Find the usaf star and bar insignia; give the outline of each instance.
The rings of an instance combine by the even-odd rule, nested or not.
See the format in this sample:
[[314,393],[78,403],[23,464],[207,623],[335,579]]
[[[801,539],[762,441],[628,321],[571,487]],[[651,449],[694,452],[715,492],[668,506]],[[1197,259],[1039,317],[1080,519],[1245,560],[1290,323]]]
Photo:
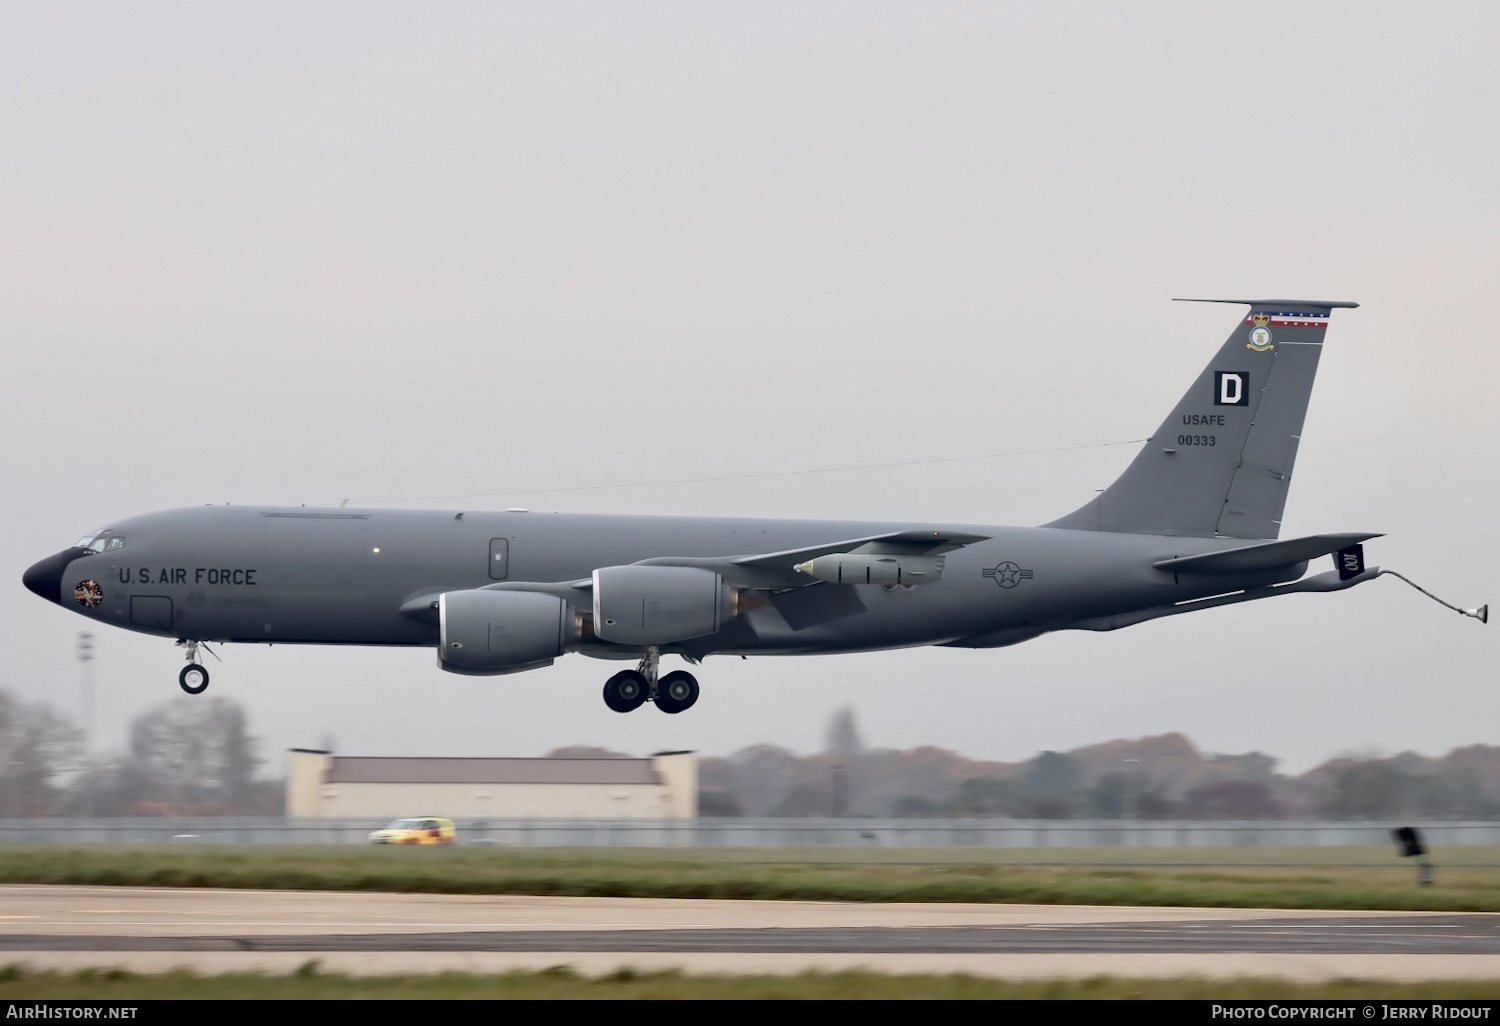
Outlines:
[[1017,564],[1011,561],[1003,561],[994,568],[983,569],[983,576],[994,579],[999,587],[1008,589],[1016,587],[1024,580],[1029,580],[1033,578],[1034,574],[1032,570],[1022,568]]

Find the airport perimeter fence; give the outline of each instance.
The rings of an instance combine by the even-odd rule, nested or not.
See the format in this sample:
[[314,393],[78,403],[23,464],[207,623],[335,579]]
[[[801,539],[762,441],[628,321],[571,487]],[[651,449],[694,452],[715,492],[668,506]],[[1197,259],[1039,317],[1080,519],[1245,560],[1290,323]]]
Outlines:
[[[786,848],[808,847],[893,848],[1005,847],[1014,848],[1391,846],[1394,827],[1417,826],[1429,846],[1500,845],[1500,822],[1426,821],[1390,822],[1318,821],[1167,821],[963,819],[952,820],[817,818],[777,819],[455,819],[459,845],[522,848],[579,847]],[[0,842],[84,844],[355,845],[369,843],[369,834],[388,821],[367,819],[210,818],[141,817],[102,819],[50,818],[0,820]]]

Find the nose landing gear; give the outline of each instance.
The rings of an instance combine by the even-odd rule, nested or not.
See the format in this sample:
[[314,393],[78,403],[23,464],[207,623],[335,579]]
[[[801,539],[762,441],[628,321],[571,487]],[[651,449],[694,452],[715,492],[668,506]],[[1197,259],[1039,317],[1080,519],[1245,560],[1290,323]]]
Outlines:
[[[186,657],[189,661],[179,674],[179,684],[186,693],[193,695],[201,694],[208,686],[210,678],[207,669],[198,662],[198,650],[201,643],[197,641],[179,640],[177,645],[186,649]],[[215,654],[204,645],[203,649],[211,655]]]
[[637,669],[621,671],[610,678],[604,686],[604,701],[611,710],[622,713],[633,711],[649,700],[665,713],[674,714],[684,711],[696,702],[700,689],[695,677],[685,671],[675,671],[658,680],[660,649],[653,646],[648,648]]

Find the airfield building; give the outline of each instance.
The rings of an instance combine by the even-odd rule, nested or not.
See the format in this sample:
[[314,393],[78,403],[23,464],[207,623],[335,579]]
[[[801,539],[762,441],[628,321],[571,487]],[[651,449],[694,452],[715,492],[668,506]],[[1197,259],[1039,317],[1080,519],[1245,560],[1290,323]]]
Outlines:
[[668,819],[697,817],[697,753],[664,751],[648,758],[557,758],[347,757],[310,749],[290,750],[286,790],[286,816],[297,818],[390,818],[427,815],[460,818]]

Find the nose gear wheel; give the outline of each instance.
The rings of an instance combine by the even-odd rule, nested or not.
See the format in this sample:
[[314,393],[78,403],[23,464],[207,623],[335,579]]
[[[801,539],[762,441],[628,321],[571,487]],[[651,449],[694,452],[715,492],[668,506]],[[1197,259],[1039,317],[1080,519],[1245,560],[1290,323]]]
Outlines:
[[218,659],[218,657],[207,645],[195,640],[178,640],[177,645],[186,649],[186,657],[189,663],[179,672],[179,684],[184,691],[191,695],[199,695],[208,688],[210,675],[204,666],[198,662],[199,648]]
[[207,671],[201,664],[191,663],[182,669],[179,675],[179,684],[186,693],[193,695],[201,694],[207,688],[209,681],[209,675]]

